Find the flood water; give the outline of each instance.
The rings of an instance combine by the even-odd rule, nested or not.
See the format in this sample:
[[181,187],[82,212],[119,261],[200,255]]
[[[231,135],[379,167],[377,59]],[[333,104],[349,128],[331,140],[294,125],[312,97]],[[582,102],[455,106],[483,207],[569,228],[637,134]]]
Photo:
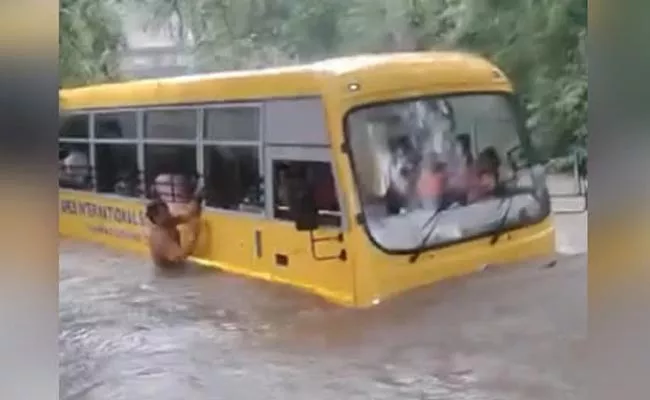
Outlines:
[[148,260],[137,255],[123,254],[94,245],[65,240],[60,244],[60,399],[250,400],[412,399],[417,400],[545,400],[581,398],[575,388],[580,379],[580,358],[586,330],[586,276],[585,233],[574,220],[558,220],[567,227],[558,240],[567,253],[554,268],[530,267],[498,269],[424,288],[364,311],[339,308],[297,290],[216,271],[199,269],[175,276],[155,274]]

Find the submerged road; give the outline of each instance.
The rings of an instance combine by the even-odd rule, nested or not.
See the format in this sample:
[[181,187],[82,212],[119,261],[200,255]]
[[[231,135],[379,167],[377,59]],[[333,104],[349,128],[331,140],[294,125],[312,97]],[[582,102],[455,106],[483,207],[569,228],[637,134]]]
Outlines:
[[586,215],[557,216],[559,250],[565,253],[555,268],[530,267],[492,270],[418,290],[364,312],[339,308],[292,289],[211,270],[199,270],[180,276],[154,275],[147,259],[118,253],[98,246],[63,240],[60,246],[60,398],[64,400],[222,400],[353,400],[357,399],[470,400],[563,400],[582,398],[575,388],[581,377],[579,362],[586,330]]

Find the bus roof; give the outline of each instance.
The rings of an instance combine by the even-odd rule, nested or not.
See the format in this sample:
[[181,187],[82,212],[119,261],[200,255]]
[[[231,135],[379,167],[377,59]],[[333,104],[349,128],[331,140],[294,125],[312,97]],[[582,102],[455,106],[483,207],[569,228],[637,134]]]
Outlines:
[[457,84],[476,85],[507,81],[505,77],[493,64],[478,56],[459,52],[420,52],[416,53],[395,53],[355,56],[331,59],[304,65],[241,71],[222,72],[112,83],[60,90],[60,104],[62,109],[71,110],[207,103],[221,101],[240,101],[264,99],[318,96],[328,91],[335,90],[345,91],[349,83],[358,83],[366,90],[386,91],[408,82],[413,83],[435,80],[441,84]]

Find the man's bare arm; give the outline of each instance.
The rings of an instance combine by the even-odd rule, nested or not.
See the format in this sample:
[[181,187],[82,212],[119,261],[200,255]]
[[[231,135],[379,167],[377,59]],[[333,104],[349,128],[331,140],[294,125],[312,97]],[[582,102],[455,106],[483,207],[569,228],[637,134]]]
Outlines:
[[203,191],[201,190],[196,192],[189,204],[189,208],[186,213],[173,217],[174,224],[177,225],[186,224],[192,221],[200,216],[202,211]]
[[184,214],[172,216],[172,221],[174,222],[171,224],[175,226],[187,224],[194,220],[194,219],[198,217],[194,214],[189,212]]
[[177,263],[183,261],[193,253],[196,246],[197,239],[197,235],[193,235],[189,242],[188,241],[185,245],[179,244],[168,235],[162,232],[157,232],[152,234],[151,241],[152,251],[156,254],[157,258],[161,258],[168,262]]
[[191,237],[186,243],[182,243],[171,248],[167,255],[170,261],[175,262],[180,262],[188,258],[195,250],[198,239],[198,236],[195,232]]

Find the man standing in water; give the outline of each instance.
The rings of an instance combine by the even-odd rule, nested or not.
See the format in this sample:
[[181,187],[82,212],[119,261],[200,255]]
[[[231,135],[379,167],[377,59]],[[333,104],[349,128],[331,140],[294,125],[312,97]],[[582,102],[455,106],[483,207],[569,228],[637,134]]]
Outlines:
[[[203,196],[197,193],[189,203],[189,211],[183,215],[175,216],[171,214],[169,207],[166,202],[159,199],[151,201],[146,208],[146,216],[151,221],[152,225],[149,237],[149,245],[151,257],[157,266],[163,268],[167,268],[180,267],[185,259],[191,255],[195,248],[199,233],[202,197]],[[178,225],[188,224],[190,231],[190,239],[185,243],[181,243]]]

